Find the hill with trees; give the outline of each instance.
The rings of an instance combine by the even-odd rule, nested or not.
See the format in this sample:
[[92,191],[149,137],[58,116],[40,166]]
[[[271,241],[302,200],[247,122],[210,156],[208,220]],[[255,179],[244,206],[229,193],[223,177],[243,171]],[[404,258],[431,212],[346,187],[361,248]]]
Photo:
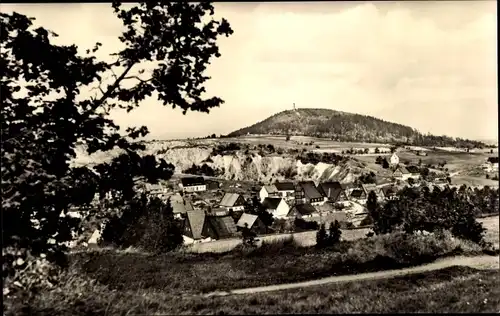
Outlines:
[[296,135],[330,138],[335,141],[354,142],[389,143],[399,143],[420,146],[436,146],[443,147],[447,146],[464,147],[486,147],[483,142],[465,139],[423,134],[411,127],[386,121],[370,116],[344,112],[328,109],[304,109],[282,111],[260,122],[233,132],[227,135],[231,137],[240,136],[248,134],[263,134]]

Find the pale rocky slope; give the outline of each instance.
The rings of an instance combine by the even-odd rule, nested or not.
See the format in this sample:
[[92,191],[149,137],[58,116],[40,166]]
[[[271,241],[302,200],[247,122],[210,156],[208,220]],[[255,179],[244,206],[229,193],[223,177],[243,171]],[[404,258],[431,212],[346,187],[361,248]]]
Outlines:
[[[165,146],[150,146],[148,143],[148,147],[143,154],[155,154],[158,158],[162,158],[176,167],[175,173],[180,173],[194,164],[199,165],[205,163],[215,170],[219,170],[222,174],[221,178],[237,180],[248,180],[268,182],[274,180],[284,180],[285,176],[299,180],[312,180],[316,182],[327,180],[337,180],[343,182],[351,182],[360,171],[362,166],[353,161],[349,161],[341,165],[336,166],[324,163],[312,164],[303,164],[292,157],[270,156],[263,157],[257,154],[245,154],[241,152],[231,155],[223,155],[211,156],[212,149],[208,146],[188,147],[180,147],[167,149]],[[75,162],[81,164],[88,164],[97,161],[105,161],[119,153],[119,151],[95,154],[89,157],[81,151],[79,156]]]

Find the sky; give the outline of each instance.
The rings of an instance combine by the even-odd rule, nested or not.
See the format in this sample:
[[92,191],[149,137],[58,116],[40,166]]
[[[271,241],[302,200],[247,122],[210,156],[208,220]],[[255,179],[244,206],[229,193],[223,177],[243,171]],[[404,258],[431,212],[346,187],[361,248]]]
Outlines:
[[[425,133],[480,139],[498,139],[498,102],[496,1],[478,1],[333,2],[312,2],[214,3],[216,16],[226,18],[234,31],[233,36],[219,38],[221,57],[213,60],[205,73],[213,78],[206,83],[207,93],[223,98],[225,102],[220,108],[212,109],[209,114],[192,112],[183,115],[179,108],[165,107],[155,99],[146,99],[139,108],[130,113],[121,111],[111,114],[119,125],[147,125],[151,133],[148,138],[166,139],[205,136],[209,134],[224,134],[255,123],[283,110],[292,109],[293,103],[299,108],[325,108],[373,116],[386,120],[411,126]],[[110,3],[89,4],[85,3],[49,4],[1,4],[0,11],[21,13],[36,18],[35,24],[43,26],[59,34],[58,43],[75,44],[83,49],[92,48],[96,41],[103,43],[100,57],[115,52],[121,47],[118,38],[122,29],[121,22],[114,16]]]

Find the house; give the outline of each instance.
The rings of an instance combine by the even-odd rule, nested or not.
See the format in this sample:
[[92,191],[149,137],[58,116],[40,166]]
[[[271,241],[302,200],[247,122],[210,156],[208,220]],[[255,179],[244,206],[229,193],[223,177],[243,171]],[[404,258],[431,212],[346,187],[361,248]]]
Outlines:
[[172,206],[173,211],[174,215],[175,218],[179,218],[183,215],[190,211],[194,211],[194,208],[191,202],[182,197],[179,193],[176,194],[169,197],[171,206]]
[[400,160],[397,154],[395,153],[393,153],[390,158],[390,165],[395,166],[397,166],[399,164]]
[[202,211],[191,211],[186,213],[183,228],[183,238],[185,244],[189,244],[202,242],[206,242],[219,239],[235,237],[237,234],[236,226],[232,217],[230,216],[211,216],[207,215]]
[[410,174],[410,178],[412,178],[416,180],[420,179],[420,169],[416,166],[407,166],[406,168],[407,170]]
[[347,197],[348,199],[349,197],[351,192],[355,189],[356,189],[356,185],[353,183],[341,183],[341,186],[345,193]]
[[361,186],[368,199],[368,195],[373,191],[376,195],[378,200],[382,200],[384,198],[384,194],[382,190],[374,184],[362,184]]
[[219,206],[227,209],[227,211],[242,211],[244,210],[244,206],[245,200],[242,195],[235,193],[225,193],[225,194],[219,204]]
[[393,172],[393,176],[398,179],[404,180],[408,180],[411,176],[411,174],[407,169],[407,168],[403,166],[400,166]]
[[313,181],[305,181],[303,182],[299,182],[296,187],[295,194],[295,199],[297,204],[304,203],[309,203],[313,205],[319,205],[323,204],[326,200],[324,196],[319,192],[316,186]]
[[270,232],[268,228],[257,215],[247,213],[243,213],[236,225],[237,229],[237,230],[241,230],[246,226],[247,227],[252,231],[257,234],[266,234]]
[[291,182],[275,182],[274,185],[278,192],[278,195],[288,201],[294,199],[295,187],[293,183]]
[[350,199],[356,201],[360,203],[365,203],[367,198],[367,196],[364,190],[362,189],[355,189],[351,192],[350,197]]
[[234,221],[233,217],[229,216],[206,216],[207,222],[209,236],[213,239],[218,240],[226,238],[231,238],[237,236],[237,228]]
[[282,218],[286,217],[289,212],[290,208],[286,201],[284,199],[280,198],[274,198],[270,197],[272,198],[265,198],[262,204],[265,207],[266,211],[273,215],[273,217],[278,218]]
[[383,193],[385,199],[387,199],[391,200],[395,198],[396,197],[397,189],[395,186],[391,185],[386,185],[388,186],[381,187],[380,189]]
[[209,208],[207,212],[208,215],[213,216],[225,216],[229,215],[229,211],[226,208],[220,207],[216,208]]
[[279,193],[277,189],[274,185],[264,185],[266,186],[262,186],[261,190],[259,192],[259,197],[261,202],[263,202],[265,198],[270,197],[278,197],[279,195]]
[[292,218],[308,218],[312,217],[319,216],[319,212],[318,211],[312,204],[308,203],[305,203],[301,204],[297,204],[293,206],[292,207],[287,215],[287,217]]
[[184,193],[185,192],[197,192],[206,191],[207,187],[205,181],[203,177],[185,177],[181,179],[181,181],[180,186]]
[[326,182],[318,184],[318,189],[323,196],[330,202],[336,203],[337,202],[342,202],[347,201],[348,198],[346,193],[342,186],[339,182]]
[[206,224],[206,214],[201,211],[190,211],[186,213],[183,225],[183,235],[184,243],[188,244],[211,241],[212,239],[210,236],[209,228]]

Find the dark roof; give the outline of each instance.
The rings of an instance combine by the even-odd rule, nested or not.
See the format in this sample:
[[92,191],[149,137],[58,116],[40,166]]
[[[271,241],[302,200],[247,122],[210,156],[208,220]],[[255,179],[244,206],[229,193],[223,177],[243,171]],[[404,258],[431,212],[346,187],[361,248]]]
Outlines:
[[406,168],[408,171],[409,172],[412,174],[418,174],[420,172],[418,167],[414,166],[407,166]]
[[322,198],[323,197],[321,193],[318,190],[313,181],[304,181],[306,182],[301,182],[299,183],[299,187],[303,190],[306,197],[310,199],[318,198]]
[[306,204],[298,204],[292,207],[294,208],[291,209],[295,209],[299,214],[304,215],[309,215],[313,213],[317,212],[316,208],[309,203],[304,203]]
[[192,186],[201,185],[205,184],[205,181],[203,177],[185,177],[181,179],[181,182],[183,186]]
[[352,191],[351,196],[351,197],[358,198],[362,196],[364,192],[364,191],[360,189],[356,189]]
[[293,183],[291,182],[275,182],[274,185],[277,189],[279,191],[294,191],[295,189],[295,187]]
[[325,182],[320,184],[319,183],[318,189],[323,195],[329,199],[333,200],[337,200],[339,196],[343,190],[342,187],[339,182]]
[[188,211],[186,220],[188,225],[190,226],[191,236],[188,236],[196,240],[196,239],[200,239],[202,238],[202,234],[205,221],[205,213],[201,211]]
[[270,198],[268,197],[263,200],[262,205],[267,209],[273,209],[273,210],[277,208],[282,199],[280,198]]
[[231,237],[235,235],[237,231],[235,223],[234,224],[234,219],[230,216],[207,216],[207,219],[209,222],[218,238],[224,238]]
[[385,186],[381,188],[381,190],[384,194],[385,196],[394,195],[396,194],[397,190],[394,186],[388,185],[390,186]]
[[409,172],[406,167],[402,166],[400,167],[398,167],[394,172],[400,171],[403,174],[408,174]]

